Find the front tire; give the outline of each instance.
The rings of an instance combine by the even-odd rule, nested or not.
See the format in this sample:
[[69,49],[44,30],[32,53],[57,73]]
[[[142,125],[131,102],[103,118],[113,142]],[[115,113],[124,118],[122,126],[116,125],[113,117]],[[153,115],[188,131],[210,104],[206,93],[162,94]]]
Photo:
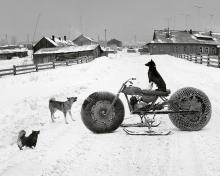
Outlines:
[[107,116],[106,113],[108,109],[109,109],[115,97],[115,95],[111,93],[107,92],[96,92],[92,94],[83,102],[83,104],[81,110],[81,117],[83,122],[87,128],[93,132],[98,133],[108,133],[113,131],[117,129],[120,125],[123,122],[125,113],[124,108],[122,101],[118,98],[115,103],[111,110],[109,112]]
[[172,114],[169,114],[169,117],[172,123],[178,128],[182,130],[191,131],[197,131],[201,129],[206,126],[209,121],[210,121],[211,115],[212,110],[210,101],[206,94],[200,90],[192,87],[187,87],[180,89],[173,94],[170,98],[169,101],[169,110],[176,111],[183,110],[188,111],[192,110],[196,111],[200,111],[198,113],[190,114],[180,114],[176,113]]

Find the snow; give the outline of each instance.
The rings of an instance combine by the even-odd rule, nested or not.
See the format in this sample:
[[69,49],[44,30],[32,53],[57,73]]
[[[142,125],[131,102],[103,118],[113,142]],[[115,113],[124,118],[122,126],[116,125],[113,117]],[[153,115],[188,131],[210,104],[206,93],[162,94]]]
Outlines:
[[[140,55],[137,53],[132,53],[118,52],[117,54],[98,58],[91,62],[67,67],[62,67],[52,70],[47,70],[23,75],[13,76],[8,76],[0,78],[0,103],[1,109],[0,124],[0,175],[3,176],[51,176],[59,175],[70,176],[74,175],[77,176],[101,176],[105,175],[110,176],[120,175],[131,176],[144,176],[148,175],[153,176],[208,176],[216,176],[220,175],[220,135],[219,137],[220,115],[220,97],[219,92],[220,88],[219,69],[197,64],[167,55]],[[148,69],[143,65],[151,59],[154,60],[160,73],[163,77],[172,93],[183,87],[190,86],[198,88],[205,92],[210,99],[212,104],[212,117],[210,122],[203,130],[191,132],[181,131],[172,125],[167,115],[161,115],[157,117],[162,121],[160,128],[168,128],[173,132],[167,136],[129,136],[119,127],[115,132],[107,134],[95,134],[91,132],[83,125],[80,115],[81,106],[86,97],[95,91],[99,91],[103,90],[116,93],[124,81],[131,77],[136,77],[135,85],[144,88],[148,85],[147,73]],[[70,96],[77,96],[78,100],[73,104],[72,112],[75,122],[68,117],[69,124],[65,125],[62,113],[58,112],[54,115],[56,116],[55,123],[51,123],[50,115],[48,107],[48,101],[52,96],[59,100],[64,100]],[[26,130],[28,134],[33,130],[40,130],[37,146],[33,149],[26,148],[21,152],[16,145],[17,134],[20,129]],[[132,121],[139,121],[139,119],[130,115],[124,97],[120,96],[125,106],[126,113],[125,118],[125,122]]]
[[0,54],[14,53],[17,52],[24,52],[29,50],[26,48],[16,48],[14,49],[3,49],[1,50],[0,48]]
[[69,46],[61,47],[49,48],[45,48],[41,49],[34,53],[35,55],[39,54],[43,54],[58,53],[68,53],[72,52],[87,51],[93,50],[99,46],[100,45],[95,44],[97,45],[91,45],[75,46]]
[[1,60],[0,58],[0,69],[4,69],[13,68],[13,65],[22,65],[33,64],[32,51],[30,50],[28,50],[28,56],[20,58],[18,57],[13,57],[12,59],[6,60]]
[[48,37],[44,37],[49,41],[50,41],[53,45],[58,47],[59,46],[75,46],[75,45],[71,40],[67,40],[61,39],[61,40],[55,37],[54,36],[54,41]]

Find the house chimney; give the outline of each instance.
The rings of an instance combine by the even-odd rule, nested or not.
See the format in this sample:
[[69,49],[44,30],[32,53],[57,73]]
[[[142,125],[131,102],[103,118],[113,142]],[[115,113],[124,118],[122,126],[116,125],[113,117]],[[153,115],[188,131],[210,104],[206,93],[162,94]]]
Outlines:
[[64,41],[66,41],[66,36],[64,36]]
[[59,37],[60,42],[61,41],[61,37]]
[[52,35],[52,40],[55,41],[55,37],[56,36]]
[[209,35],[212,36],[212,31],[209,31]]
[[189,33],[192,34],[192,29],[191,30],[190,28]]

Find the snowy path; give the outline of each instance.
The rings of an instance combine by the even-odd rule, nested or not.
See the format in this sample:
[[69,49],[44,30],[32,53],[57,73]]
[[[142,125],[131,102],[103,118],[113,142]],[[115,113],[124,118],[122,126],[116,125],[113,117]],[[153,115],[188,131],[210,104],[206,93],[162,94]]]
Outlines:
[[[220,162],[220,138],[219,133],[220,117],[220,96],[217,92],[220,90],[219,69],[199,65],[169,56],[142,56],[135,54],[120,53],[114,56],[99,58],[90,63],[34,73],[12,77],[6,77],[0,78],[0,103],[1,109],[0,124],[0,175],[3,176],[28,176],[77,175],[112,176],[119,175],[134,176],[132,175],[143,176],[149,175],[154,176],[215,176],[220,175],[220,167],[218,163]],[[180,131],[172,125],[167,116],[161,116],[162,121],[162,125],[172,130],[172,134],[168,136],[127,136],[120,127],[114,133],[106,134],[94,134],[85,128],[80,118],[80,113],[81,105],[85,98],[94,91],[105,90],[115,93],[117,92],[122,82],[131,77],[137,77],[136,85],[142,87],[146,87],[147,83],[147,68],[143,65],[151,58],[155,59],[159,71],[165,80],[169,89],[173,92],[185,86],[191,86],[199,88],[205,92],[209,97],[212,103],[213,114],[210,122],[203,130],[196,132],[186,132]],[[51,124],[48,108],[48,101],[52,96],[62,100],[69,96],[78,96],[78,101],[73,105],[72,114],[76,121],[72,122],[68,117],[69,125],[64,124],[64,120],[61,113],[57,113],[56,116],[60,116],[55,123]],[[37,146],[34,150],[26,149],[19,151],[16,145],[16,140],[17,134],[20,129],[24,129],[29,132],[33,129],[41,129]],[[125,120],[131,120],[125,103],[126,113]],[[121,96],[122,102],[126,100]]]

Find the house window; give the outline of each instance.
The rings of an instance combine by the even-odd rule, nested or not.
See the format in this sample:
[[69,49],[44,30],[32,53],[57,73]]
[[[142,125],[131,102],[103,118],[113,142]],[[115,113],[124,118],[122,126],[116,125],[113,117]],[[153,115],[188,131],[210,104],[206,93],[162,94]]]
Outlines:
[[175,52],[178,53],[178,47],[176,45],[175,50]]
[[203,53],[203,47],[199,47],[199,52],[202,53]]
[[216,52],[216,48],[213,47],[212,50],[212,54],[215,54]]
[[207,47],[205,47],[205,53],[208,54],[209,52],[209,48]]

